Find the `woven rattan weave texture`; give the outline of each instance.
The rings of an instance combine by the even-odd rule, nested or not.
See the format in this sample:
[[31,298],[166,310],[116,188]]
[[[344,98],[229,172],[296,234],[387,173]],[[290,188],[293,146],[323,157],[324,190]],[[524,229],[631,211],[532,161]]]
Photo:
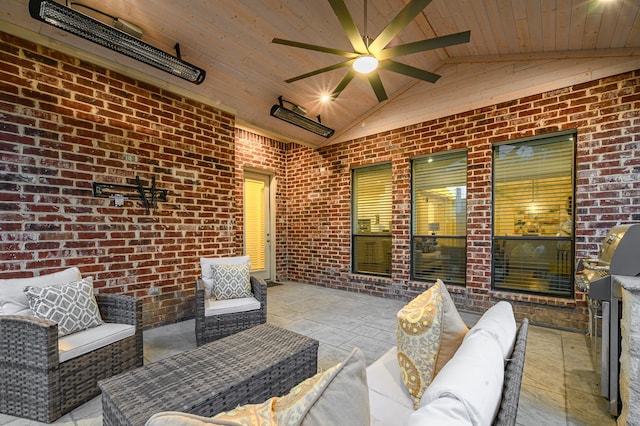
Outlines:
[[524,365],[529,322],[528,319],[524,319],[519,328],[516,338],[514,348],[505,368],[503,391],[501,402],[494,424],[496,426],[515,426],[516,423]]
[[99,394],[98,381],[143,365],[142,316],[142,302],[132,297],[117,295],[95,295],[104,322],[136,325],[135,335],[61,363],[58,354],[58,329],[54,322],[33,317],[15,316],[0,316],[0,385],[0,412],[45,422],[51,422]]
[[261,402],[271,397],[285,394],[294,386],[317,372],[317,359],[318,341],[266,323],[252,328],[158,361],[124,374],[100,382],[103,407],[103,425],[108,426],[144,425],[151,415],[161,411],[180,411],[205,416],[211,416],[243,404]]

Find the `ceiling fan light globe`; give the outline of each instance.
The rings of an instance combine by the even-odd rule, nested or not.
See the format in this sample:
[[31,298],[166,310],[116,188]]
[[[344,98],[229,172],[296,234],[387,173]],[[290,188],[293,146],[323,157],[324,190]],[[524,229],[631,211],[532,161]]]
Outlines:
[[354,62],[352,66],[355,71],[362,74],[366,74],[371,72],[378,68],[378,60],[374,57],[370,55],[364,55],[357,58]]

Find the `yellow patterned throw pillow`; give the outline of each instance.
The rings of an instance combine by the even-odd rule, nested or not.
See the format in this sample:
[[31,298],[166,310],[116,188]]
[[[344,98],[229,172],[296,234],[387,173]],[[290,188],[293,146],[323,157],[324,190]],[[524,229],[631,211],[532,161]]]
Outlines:
[[414,409],[418,408],[421,397],[437,373],[454,354],[468,330],[467,326],[459,315],[443,282],[438,280],[433,286],[410,302],[398,312],[397,343],[398,359],[403,381],[414,403]]
[[345,361],[298,384],[285,396],[272,398],[261,404],[249,404],[212,417],[212,422],[229,422],[223,424],[236,424],[244,426],[263,426],[290,425],[313,426],[335,425],[366,426],[370,425],[369,412],[368,390],[366,378],[366,361],[362,352],[356,347]]

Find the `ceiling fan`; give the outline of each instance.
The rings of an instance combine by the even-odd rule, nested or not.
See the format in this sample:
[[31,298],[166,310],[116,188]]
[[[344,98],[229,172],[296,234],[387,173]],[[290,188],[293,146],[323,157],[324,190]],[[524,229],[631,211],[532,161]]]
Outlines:
[[366,75],[379,102],[387,100],[387,95],[377,70],[380,69],[394,72],[433,83],[439,79],[439,75],[392,60],[397,57],[463,43],[470,42],[470,31],[462,32],[400,45],[392,47],[386,47],[432,0],[411,0],[404,7],[391,21],[375,39],[371,40],[366,33],[367,15],[367,0],[364,3],[364,37],[360,34],[343,0],[328,0],[334,12],[338,18],[353,48],[353,52],[277,38],[272,39],[273,43],[332,54],[348,58],[347,60],[339,63],[287,79],[287,84],[319,74],[348,66],[353,66],[330,95],[334,101],[357,74],[361,73]]

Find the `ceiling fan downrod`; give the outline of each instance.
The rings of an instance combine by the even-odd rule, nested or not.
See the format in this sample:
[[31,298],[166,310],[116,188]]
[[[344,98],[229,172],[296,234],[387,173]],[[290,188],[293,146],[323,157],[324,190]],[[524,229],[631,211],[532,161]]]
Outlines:
[[368,19],[367,12],[367,0],[365,0],[364,5],[364,26],[363,30],[364,34],[363,39],[367,52],[362,54],[353,62],[352,66],[355,71],[361,74],[367,74],[377,69],[378,67],[378,61],[376,57],[369,52],[369,45],[370,39],[368,35],[367,28],[367,23]]

